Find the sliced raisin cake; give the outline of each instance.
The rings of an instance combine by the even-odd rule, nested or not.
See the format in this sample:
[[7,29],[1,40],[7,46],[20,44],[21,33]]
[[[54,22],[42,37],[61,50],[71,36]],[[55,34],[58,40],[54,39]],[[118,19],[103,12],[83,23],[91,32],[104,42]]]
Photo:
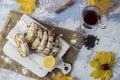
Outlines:
[[60,37],[54,33],[50,30],[49,30],[45,27],[36,23],[33,22],[28,25],[27,26],[26,32],[23,34],[19,34],[21,33],[16,34],[14,38],[19,52],[22,57],[26,57],[29,53],[29,49],[35,51],[35,54],[37,51],[37,53],[46,55],[46,56],[50,55],[55,56],[59,53],[60,49]]

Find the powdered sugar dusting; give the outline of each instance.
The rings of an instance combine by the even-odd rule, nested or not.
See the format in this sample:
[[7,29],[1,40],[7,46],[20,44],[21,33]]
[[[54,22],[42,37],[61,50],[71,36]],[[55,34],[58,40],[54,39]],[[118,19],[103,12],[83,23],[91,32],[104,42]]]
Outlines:
[[76,39],[72,39],[71,42],[73,44],[74,44],[78,41]]
[[63,37],[63,34],[58,35],[61,37]]
[[12,59],[11,59],[7,57],[1,56],[2,59],[7,63],[11,64],[12,63]]
[[27,74],[27,72],[28,72],[26,68],[23,68],[22,71],[23,74]]

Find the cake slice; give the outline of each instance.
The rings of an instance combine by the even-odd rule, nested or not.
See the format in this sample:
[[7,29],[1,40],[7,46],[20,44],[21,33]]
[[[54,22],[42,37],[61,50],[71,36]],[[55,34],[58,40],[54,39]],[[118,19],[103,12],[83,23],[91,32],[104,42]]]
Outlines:
[[47,44],[45,48],[41,53],[45,55],[48,55],[49,54],[52,47],[53,39],[55,35],[52,31],[48,31],[48,39]]
[[61,47],[60,38],[61,37],[57,36],[54,38],[54,41],[52,45],[53,46],[50,53],[48,54],[55,57],[60,51]]
[[54,57],[58,54],[59,54],[61,47],[60,41],[60,37],[56,35],[53,37],[53,42],[51,44],[50,42],[51,48],[49,48],[49,51],[47,55],[45,51],[44,54],[44,55],[49,56],[54,56]]
[[40,43],[42,39],[43,35],[42,27],[41,29],[40,26],[37,30],[37,34],[35,39],[32,43],[32,48],[33,50],[37,48],[37,47]]
[[14,39],[16,43],[17,48],[22,58],[23,57],[27,57],[29,54],[29,49],[26,38],[25,39],[25,34],[23,34],[17,33],[14,38]]
[[43,31],[43,36],[41,41],[39,45],[37,46],[36,51],[37,52],[41,53],[44,49],[46,46],[48,38],[48,31],[46,30]]
[[29,43],[33,42],[34,38],[35,39],[37,31],[37,24],[33,22],[31,24],[27,26],[26,32],[26,36],[25,36]]

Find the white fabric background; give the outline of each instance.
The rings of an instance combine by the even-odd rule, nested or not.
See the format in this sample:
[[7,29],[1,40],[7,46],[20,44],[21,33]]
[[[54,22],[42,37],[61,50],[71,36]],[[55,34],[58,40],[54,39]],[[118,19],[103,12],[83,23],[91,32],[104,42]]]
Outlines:
[[[106,30],[100,29],[93,30],[89,33],[98,36],[100,39],[99,45],[96,46],[93,50],[94,51],[88,50],[83,46],[81,50],[79,50],[78,57],[77,55],[75,63],[73,66],[73,70],[71,74],[77,80],[93,80],[93,78],[89,77],[89,73],[90,73],[92,69],[90,67],[88,63],[89,59],[91,53],[93,53],[93,57],[96,51],[104,50],[102,51],[113,51],[119,58],[120,50],[120,36],[118,35],[116,35],[120,33],[120,1],[118,0],[113,0],[118,4],[114,8],[110,10],[111,12],[109,16],[107,18],[107,22],[108,26]],[[49,0],[52,1],[48,4],[44,4],[40,5],[32,15],[34,17],[44,21],[50,23],[54,25],[58,25],[58,26],[72,30],[76,30],[76,28],[78,28],[80,24],[81,14],[82,9],[87,5],[84,2],[84,0],[75,0],[76,2],[73,6],[69,8],[60,14],[58,15],[54,13],[54,10],[57,8],[52,8],[58,5],[56,4],[58,4],[57,0],[54,2],[51,2],[54,0]],[[16,0],[0,0],[0,30],[1,30],[8,15],[9,11],[10,10],[17,10],[18,4],[14,1]],[[14,72],[9,71],[9,70],[4,69],[0,69],[0,80],[34,80],[20,75]],[[120,77],[116,74],[114,72],[114,78],[113,76],[112,80],[120,80]],[[61,4],[62,6],[65,0],[63,0]],[[117,68],[113,68],[118,71],[119,69]],[[59,1],[61,0],[58,0]]]

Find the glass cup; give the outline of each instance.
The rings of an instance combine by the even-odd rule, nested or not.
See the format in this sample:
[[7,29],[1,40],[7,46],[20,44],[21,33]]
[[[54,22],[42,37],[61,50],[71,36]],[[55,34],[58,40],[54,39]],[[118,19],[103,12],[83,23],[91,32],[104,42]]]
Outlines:
[[83,32],[87,32],[86,29],[92,29],[96,27],[101,27],[99,28],[105,29],[106,28],[106,24],[104,23],[106,20],[106,16],[102,14],[102,13],[100,9],[94,6],[88,6],[84,8],[82,12],[82,19],[80,27],[81,28]]

